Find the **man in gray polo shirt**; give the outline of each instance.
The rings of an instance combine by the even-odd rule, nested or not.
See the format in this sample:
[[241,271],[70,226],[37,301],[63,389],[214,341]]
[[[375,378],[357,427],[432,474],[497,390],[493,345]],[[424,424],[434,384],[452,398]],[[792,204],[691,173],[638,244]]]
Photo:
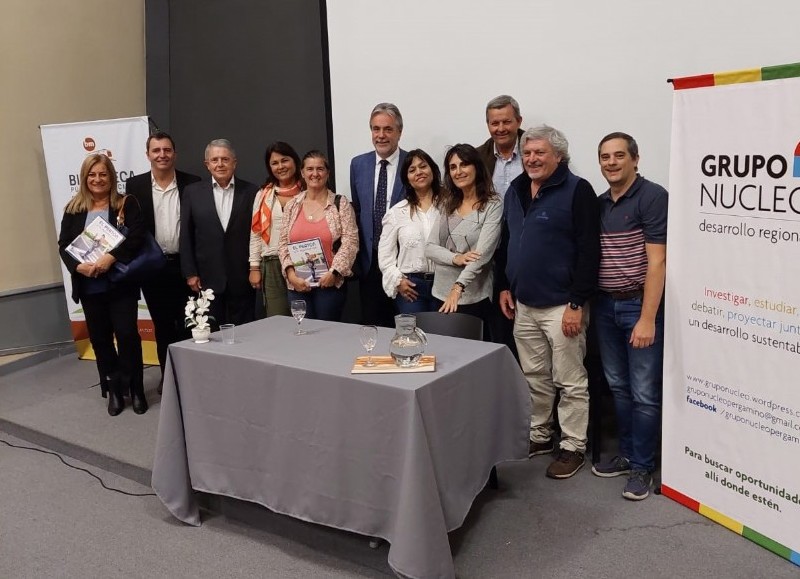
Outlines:
[[601,197],[601,257],[598,284],[600,292],[594,306],[593,319],[596,329],[604,372],[614,398],[619,438],[619,456],[593,466],[592,472],[601,478],[629,475],[622,496],[630,500],[644,500],[649,494],[660,431],[664,331],[663,294],[665,279],[667,217],[667,191],[659,185],[649,181],[638,174],[638,145],[630,135],[616,131],[604,137],[598,147],[600,169],[610,187]]

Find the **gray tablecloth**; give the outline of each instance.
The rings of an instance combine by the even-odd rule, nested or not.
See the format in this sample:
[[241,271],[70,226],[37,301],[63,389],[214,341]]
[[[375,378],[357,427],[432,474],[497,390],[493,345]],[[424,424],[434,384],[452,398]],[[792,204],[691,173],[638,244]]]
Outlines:
[[[194,490],[248,500],[297,518],[385,539],[390,543],[388,562],[395,572],[410,577],[455,577],[447,533],[459,527],[497,462],[527,458],[530,408],[527,384],[508,348],[494,344],[430,335],[426,353],[437,356],[435,373],[350,375],[355,356],[364,354],[358,338],[359,326],[308,320],[302,323],[311,332],[304,336],[291,335],[296,323],[289,317],[274,317],[236,328],[236,344],[225,346],[217,332],[207,344],[182,343],[171,345],[165,374],[152,481],[153,489],[172,514],[186,524],[201,524]],[[387,354],[393,330],[381,329],[375,354]]]

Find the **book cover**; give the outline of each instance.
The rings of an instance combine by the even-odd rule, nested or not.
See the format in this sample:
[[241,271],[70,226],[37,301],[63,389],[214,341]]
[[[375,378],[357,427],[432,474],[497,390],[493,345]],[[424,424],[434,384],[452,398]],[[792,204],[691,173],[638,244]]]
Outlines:
[[126,237],[99,215],[84,230],[65,250],[80,263],[95,263],[101,256],[119,246]]
[[289,254],[295,269],[295,274],[307,281],[311,287],[318,287],[320,277],[329,271],[329,265],[325,257],[320,238],[313,239],[299,242],[288,243]]

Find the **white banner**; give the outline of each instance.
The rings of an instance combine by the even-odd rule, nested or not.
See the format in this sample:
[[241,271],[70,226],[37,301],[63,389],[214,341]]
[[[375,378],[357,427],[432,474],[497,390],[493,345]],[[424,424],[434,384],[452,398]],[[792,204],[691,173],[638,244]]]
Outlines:
[[[51,198],[57,237],[65,205],[78,190],[80,165],[88,155],[100,153],[110,157],[117,171],[119,192],[124,192],[126,179],[131,176],[149,171],[150,167],[145,154],[145,143],[150,131],[147,117],[129,118],[40,126]],[[93,358],[94,354],[89,343],[85,321],[80,304],[75,304],[70,297],[72,289],[70,274],[62,262],[61,267],[72,331],[80,357]],[[139,329],[142,339],[144,362],[151,364],[157,364],[152,324],[144,303],[140,301],[139,309],[140,315]]]
[[800,381],[800,115],[800,77],[675,90],[671,151],[666,307],[666,337],[663,422],[663,493],[800,565]]

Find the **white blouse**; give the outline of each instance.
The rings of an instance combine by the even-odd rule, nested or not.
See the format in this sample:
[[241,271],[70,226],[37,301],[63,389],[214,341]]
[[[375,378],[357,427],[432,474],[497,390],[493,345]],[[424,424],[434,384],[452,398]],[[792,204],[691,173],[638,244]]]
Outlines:
[[406,273],[434,272],[434,263],[425,257],[426,242],[439,215],[438,209],[433,204],[426,212],[416,209],[412,218],[408,200],[403,200],[388,210],[384,216],[382,223],[382,230],[378,250],[378,262],[382,275],[383,290],[391,298],[396,297],[398,286]]
[[263,197],[267,194],[267,203],[269,204],[272,215],[272,223],[270,231],[270,240],[269,245],[264,244],[263,240],[260,235],[250,231],[249,257],[249,262],[251,266],[259,265],[262,257],[273,256],[277,256],[278,252],[278,240],[281,229],[283,216],[283,208],[280,203],[275,194],[275,188],[272,186],[260,190],[257,195],[253,207],[253,214],[260,210]]

